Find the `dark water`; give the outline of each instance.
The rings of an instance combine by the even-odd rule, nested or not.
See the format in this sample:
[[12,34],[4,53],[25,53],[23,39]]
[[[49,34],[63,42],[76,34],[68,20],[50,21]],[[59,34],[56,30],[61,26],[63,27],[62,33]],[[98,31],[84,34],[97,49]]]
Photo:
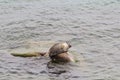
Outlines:
[[[120,80],[120,23],[120,0],[0,0],[0,54],[0,80],[37,80]],[[72,45],[71,51],[74,51],[84,58],[84,64],[85,62],[84,68],[81,64],[70,64],[58,65],[50,63],[48,58],[24,58],[14,57],[10,55],[10,51],[15,49],[20,49],[18,52],[23,51],[27,48],[29,48],[32,50],[36,51],[42,46],[38,46],[35,42],[39,42],[40,41],[51,41],[55,42],[62,41],[70,41]],[[39,48],[34,48],[33,46],[37,47]]]

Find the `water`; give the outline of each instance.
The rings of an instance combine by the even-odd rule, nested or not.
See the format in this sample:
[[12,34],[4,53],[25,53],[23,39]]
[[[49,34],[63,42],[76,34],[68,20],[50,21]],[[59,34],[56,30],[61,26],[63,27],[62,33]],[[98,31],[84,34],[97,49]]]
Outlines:
[[[120,38],[120,0],[0,0],[0,54],[1,58],[0,59],[0,80],[29,80],[66,80],[120,80]],[[78,63],[74,64],[58,65],[49,63],[49,59],[45,58],[24,58],[14,57],[10,55],[10,50],[24,51],[26,48],[32,50],[36,51],[43,47],[34,42],[38,42],[41,41],[51,41],[55,42],[62,41],[70,41],[73,47],[69,50],[77,52],[83,58],[85,63],[84,67],[81,65],[82,61],[78,67]],[[49,68],[47,65],[53,66],[53,69]],[[50,42],[49,45],[46,50],[51,46]],[[34,46],[37,47],[38,48],[34,48]]]

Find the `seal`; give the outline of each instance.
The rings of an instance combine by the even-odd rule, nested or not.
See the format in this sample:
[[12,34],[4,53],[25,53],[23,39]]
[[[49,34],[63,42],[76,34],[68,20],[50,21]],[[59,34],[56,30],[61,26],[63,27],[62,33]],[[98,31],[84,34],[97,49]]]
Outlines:
[[52,61],[63,62],[68,62],[73,61],[73,58],[69,55],[68,50],[71,46],[70,44],[66,42],[61,42],[63,43],[57,43],[55,44],[50,48],[48,53],[50,58],[51,58]]

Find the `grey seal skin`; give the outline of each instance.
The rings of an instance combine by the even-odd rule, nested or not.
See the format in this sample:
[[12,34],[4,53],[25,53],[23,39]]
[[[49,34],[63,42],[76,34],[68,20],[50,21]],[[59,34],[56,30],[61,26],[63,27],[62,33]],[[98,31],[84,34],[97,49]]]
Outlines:
[[[72,46],[70,44],[66,42],[61,42],[63,43],[57,43],[55,44],[50,48],[48,53],[50,58],[51,58],[52,61],[62,60],[65,61],[63,60],[68,61],[70,60],[66,60],[69,59],[69,56],[67,52],[68,52],[68,49]],[[67,59],[65,59],[66,57]]]

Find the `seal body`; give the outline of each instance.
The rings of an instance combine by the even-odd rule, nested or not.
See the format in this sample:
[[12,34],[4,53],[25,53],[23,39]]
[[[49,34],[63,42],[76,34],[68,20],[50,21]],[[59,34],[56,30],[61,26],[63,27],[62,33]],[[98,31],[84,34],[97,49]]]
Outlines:
[[65,52],[66,53],[61,53],[56,56],[54,56],[54,60],[52,61],[63,62],[74,62],[73,55],[72,57],[69,53]]
[[55,44],[50,48],[48,54],[49,52],[49,57],[50,57],[52,61],[56,61],[67,62],[71,61],[71,59],[68,53],[67,54],[69,47],[70,49],[71,45],[65,42],[63,43],[57,43]]

